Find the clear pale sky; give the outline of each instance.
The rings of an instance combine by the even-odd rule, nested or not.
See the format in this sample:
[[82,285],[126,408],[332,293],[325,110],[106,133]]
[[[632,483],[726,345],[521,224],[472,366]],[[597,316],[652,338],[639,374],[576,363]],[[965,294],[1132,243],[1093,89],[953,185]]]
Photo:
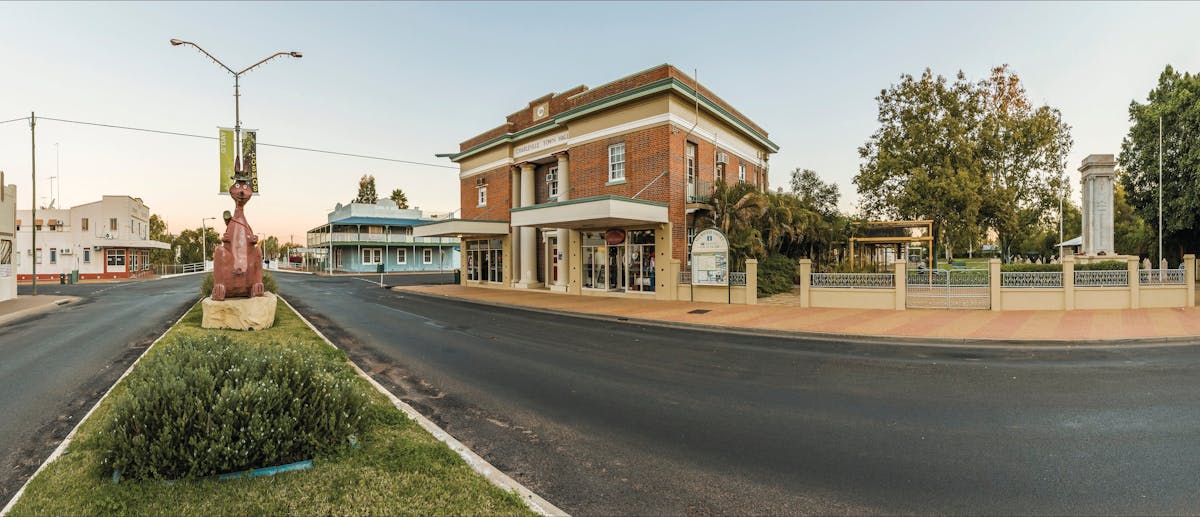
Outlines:
[[[457,150],[457,143],[494,126],[534,98],[581,84],[593,86],[666,62],[699,74],[699,80],[767,130],[782,150],[771,158],[771,184],[784,186],[793,167],[812,168],[841,187],[844,210],[856,208],[852,180],[859,163],[857,149],[876,128],[876,95],[904,73],[918,74],[926,66],[948,77],[961,68],[972,80],[983,77],[991,66],[1007,63],[1021,76],[1032,100],[1060,108],[1073,130],[1072,172],[1087,153],[1118,153],[1131,100],[1145,98],[1166,63],[1192,73],[1200,70],[1200,5],[1096,3],[633,3],[278,3],[0,3],[0,121],[36,113],[41,116],[213,135],[233,122],[232,77],[191,48],[169,46],[170,37],[195,41],[237,70],[279,50],[299,50],[304,59],[280,59],[243,77],[242,118],[245,127],[259,129],[259,141],[446,164],[432,154]],[[41,204],[57,167],[61,170],[61,206],[90,202],[107,193],[139,196],[177,232],[231,207],[231,200],[217,195],[218,149],[215,141],[43,122],[38,125],[38,197]],[[324,223],[327,210],[354,197],[359,176],[374,173],[381,197],[400,186],[414,206],[438,211],[459,208],[456,170],[259,147],[262,194],[250,203],[247,215],[256,232],[302,242],[306,230]],[[19,122],[0,125],[0,168],[19,189],[20,209],[30,207],[29,125]]]

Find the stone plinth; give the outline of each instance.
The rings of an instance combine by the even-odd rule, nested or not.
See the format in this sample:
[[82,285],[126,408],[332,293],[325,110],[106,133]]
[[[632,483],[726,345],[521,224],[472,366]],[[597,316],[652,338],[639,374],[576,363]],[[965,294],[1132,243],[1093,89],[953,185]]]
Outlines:
[[1082,187],[1082,250],[1085,255],[1098,255],[1102,252],[1107,255],[1114,254],[1114,206],[1113,201],[1116,160],[1113,155],[1103,154],[1093,154],[1084,159],[1080,168]]
[[278,298],[273,293],[267,292],[263,296],[250,298],[234,298],[216,302],[207,296],[202,302],[203,317],[201,327],[211,329],[260,330],[274,326]]

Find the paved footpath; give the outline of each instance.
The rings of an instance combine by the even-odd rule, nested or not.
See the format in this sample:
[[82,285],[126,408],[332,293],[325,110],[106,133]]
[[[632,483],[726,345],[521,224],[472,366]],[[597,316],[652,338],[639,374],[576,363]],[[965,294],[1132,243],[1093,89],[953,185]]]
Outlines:
[[1200,341],[1200,308],[1177,309],[1097,310],[1058,311],[902,310],[804,308],[768,305],[735,305],[679,301],[664,301],[588,296],[577,296],[546,292],[466,287],[457,285],[395,287],[396,289],[489,303],[586,314],[648,320],[669,324],[707,325],[739,330],[856,336],[868,338],[905,338],[977,342],[998,341],[1003,342],[1020,341],[1041,342],[1070,341],[1078,345],[1088,342],[1137,340],[1179,342]]

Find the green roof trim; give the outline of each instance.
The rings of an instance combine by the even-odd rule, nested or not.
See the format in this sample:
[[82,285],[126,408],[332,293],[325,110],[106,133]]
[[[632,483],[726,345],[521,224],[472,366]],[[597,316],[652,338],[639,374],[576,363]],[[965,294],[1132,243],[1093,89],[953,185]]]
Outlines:
[[608,108],[618,104],[654,94],[673,90],[688,98],[696,99],[709,110],[717,114],[720,119],[744,131],[760,144],[775,152],[779,151],[779,146],[750,126],[740,118],[674,77],[664,79],[611,95],[558,114],[546,121],[514,133],[509,133],[495,137],[458,153],[441,153],[434,156],[457,161],[505,142],[511,142],[562,127],[562,123]]
[[604,195],[585,198],[573,199],[565,201],[539,204],[523,207],[512,208],[509,212],[515,212],[575,204],[599,201],[619,201],[630,202],[655,206],[668,207],[667,203],[658,202],[624,197],[612,195]]
[[509,221],[501,220],[482,220],[470,219],[456,218],[454,219],[446,219],[435,221],[431,221],[416,225],[412,225],[412,227],[428,226],[434,224],[439,224],[451,222],[470,222],[493,223],[504,223],[508,225]]

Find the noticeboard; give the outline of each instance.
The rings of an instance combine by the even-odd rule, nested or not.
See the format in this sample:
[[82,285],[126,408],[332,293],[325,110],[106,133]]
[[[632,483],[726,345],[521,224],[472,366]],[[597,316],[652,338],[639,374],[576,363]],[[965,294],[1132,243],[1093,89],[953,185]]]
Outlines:
[[692,242],[691,257],[692,285],[727,285],[729,280],[728,274],[729,270],[729,250],[728,241],[721,231],[715,229],[705,229],[697,234]]

